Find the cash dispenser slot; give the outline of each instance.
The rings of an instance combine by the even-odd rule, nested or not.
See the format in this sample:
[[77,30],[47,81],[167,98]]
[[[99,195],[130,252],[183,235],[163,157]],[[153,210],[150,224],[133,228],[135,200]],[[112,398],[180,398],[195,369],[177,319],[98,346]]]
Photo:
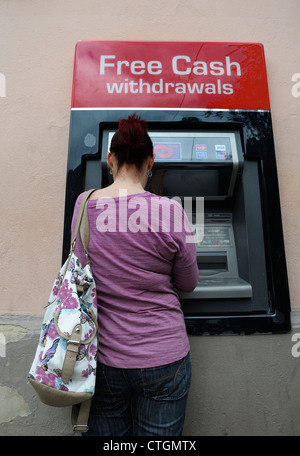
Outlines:
[[241,298],[252,298],[252,288],[250,284],[244,280],[239,277],[217,277],[213,276],[215,277],[205,278],[201,277],[199,281],[197,286],[193,292],[192,297],[185,293],[179,293],[179,297],[182,299],[188,298],[191,299],[218,299]]
[[221,271],[225,272],[228,270],[227,265],[227,257],[226,252],[216,252],[212,253],[205,253],[201,254],[201,253],[197,255],[197,262],[199,270],[202,274],[206,275],[217,273]]
[[197,262],[199,270],[199,280],[197,286],[192,294],[179,293],[180,298],[199,299],[218,299],[241,298],[252,298],[252,288],[251,284],[239,275],[237,255],[231,214],[205,214],[204,221],[204,229],[199,225],[194,225],[194,231],[197,254]]

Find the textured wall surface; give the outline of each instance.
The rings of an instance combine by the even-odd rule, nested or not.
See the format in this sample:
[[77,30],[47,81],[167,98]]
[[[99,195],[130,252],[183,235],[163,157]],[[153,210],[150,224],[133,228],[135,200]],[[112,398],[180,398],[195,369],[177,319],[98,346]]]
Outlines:
[[[300,38],[300,4],[298,0],[244,0],[242,3],[238,0],[208,2],[204,0],[126,0],[103,0],[39,2],[35,0],[1,0],[0,5],[0,73],[5,76],[6,97],[0,97],[1,210],[0,273],[0,313],[41,314],[43,303],[47,300],[50,286],[60,264],[63,228],[64,200],[72,78],[75,44],[80,39],[111,40],[175,40],[260,42],[264,44],[266,57],[278,169],[292,306],[300,307],[300,282],[299,278],[300,244],[298,233],[300,229],[300,213],[297,209],[300,203],[300,162],[299,155],[300,133],[300,97],[292,96],[292,75],[300,72],[300,56],[298,50]],[[15,279],[16,270],[18,274],[17,285]]]

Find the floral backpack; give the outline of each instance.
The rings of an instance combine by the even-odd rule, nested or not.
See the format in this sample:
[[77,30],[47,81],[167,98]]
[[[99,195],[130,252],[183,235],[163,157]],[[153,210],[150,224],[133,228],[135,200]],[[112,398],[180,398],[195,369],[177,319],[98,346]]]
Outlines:
[[[83,195],[78,214],[73,240],[68,258],[61,269],[51,291],[40,334],[39,341],[34,360],[28,375],[29,380],[42,402],[48,405],[60,407],[67,406],[73,406],[72,414],[73,428],[77,431],[84,432],[88,430],[87,424],[92,396],[95,389],[98,332],[97,319],[97,303],[96,288],[88,258],[89,228],[88,222],[87,203],[89,197],[94,190],[90,190]],[[79,229],[87,260],[87,265],[83,268],[74,252],[77,236]]]

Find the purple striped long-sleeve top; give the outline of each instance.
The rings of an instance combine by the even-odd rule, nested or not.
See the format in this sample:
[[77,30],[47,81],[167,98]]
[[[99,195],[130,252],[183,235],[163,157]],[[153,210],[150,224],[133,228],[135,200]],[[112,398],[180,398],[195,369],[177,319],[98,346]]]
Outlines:
[[[97,290],[99,334],[98,360],[104,364],[114,367],[125,368],[142,368],[153,367],[174,362],[184,357],[189,352],[189,343],[185,327],[184,319],[176,289],[191,293],[198,281],[198,269],[196,261],[196,251],[190,226],[182,206],[176,201],[160,197],[149,192],[144,192],[139,194],[122,196],[115,198],[90,199],[88,203],[88,213],[90,229],[89,256]],[[86,263],[80,236],[74,249],[82,264]],[[74,211],[72,225],[72,236],[75,227],[75,223],[82,195],[77,200]]]

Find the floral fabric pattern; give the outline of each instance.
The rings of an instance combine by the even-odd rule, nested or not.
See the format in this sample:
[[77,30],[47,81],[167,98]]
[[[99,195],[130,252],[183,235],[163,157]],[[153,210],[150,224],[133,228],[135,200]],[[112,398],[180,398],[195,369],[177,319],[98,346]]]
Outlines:
[[[34,360],[29,373],[29,378],[52,388],[64,391],[94,393],[97,357],[97,342],[98,338],[97,319],[97,300],[95,284],[89,263],[83,269],[75,254],[71,252],[69,257],[61,269],[51,291],[47,308],[43,320],[39,341]],[[80,325],[82,332],[78,352],[72,377],[69,382],[64,383],[62,379],[62,370],[67,348],[67,343],[76,325]]]

